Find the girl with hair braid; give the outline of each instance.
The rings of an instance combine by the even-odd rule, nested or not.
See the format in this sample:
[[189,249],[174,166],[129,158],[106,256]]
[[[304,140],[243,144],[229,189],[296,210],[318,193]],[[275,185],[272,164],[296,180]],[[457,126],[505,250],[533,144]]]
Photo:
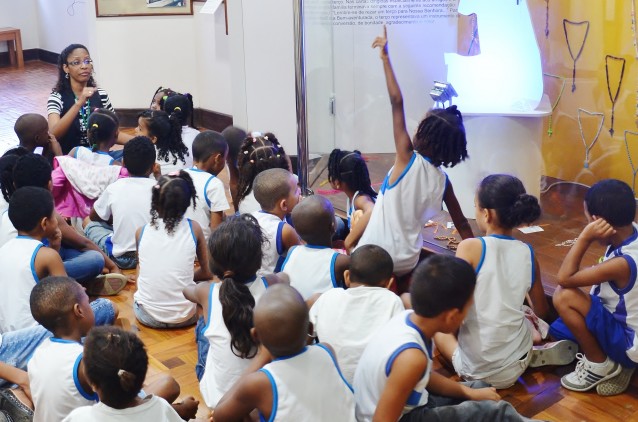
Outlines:
[[329,156],[328,169],[328,178],[333,189],[343,191],[347,196],[347,218],[349,233],[345,239],[345,249],[351,252],[363,234],[368,223],[377,197],[377,192],[372,188],[367,165],[360,152],[356,150],[353,152],[334,149]]
[[159,163],[161,168],[161,174],[168,174],[186,168],[192,167],[192,158],[187,147],[183,143],[181,134],[182,130],[180,118],[177,113],[169,114],[160,110],[144,110],[138,117],[138,125],[135,131],[136,135],[142,135],[150,138],[156,148],[157,154],[157,163]]
[[[80,146],[76,147],[71,150],[68,155],[92,165],[98,166],[121,165],[121,162],[116,161],[110,150],[112,146],[116,143],[119,132],[119,120],[114,112],[106,109],[96,109],[90,116],[88,122],[89,127],[87,135],[90,147]],[[122,150],[113,152],[118,156],[118,160],[122,155]]]
[[200,390],[207,405],[213,409],[220,399],[235,383],[257,353],[258,347],[257,340],[250,335],[253,324],[253,309],[256,302],[269,286],[279,282],[278,276],[272,275],[258,278],[256,274],[261,265],[264,237],[256,219],[248,213],[225,220],[210,236],[208,244],[211,259],[210,268],[221,282],[201,283],[196,286],[190,286],[184,290],[184,297],[203,307],[205,325],[201,331],[197,330],[196,335],[205,337],[208,341],[198,338],[199,365],[204,364],[205,368],[200,384]]
[[181,131],[182,140],[184,144],[188,149],[190,157],[194,156],[192,152],[194,139],[200,132],[194,127],[194,107],[192,95],[188,93],[182,94],[174,93],[164,100],[164,110],[170,115],[174,114],[180,122],[182,128]]
[[[407,132],[401,91],[393,71],[388,53],[387,31],[385,27],[383,36],[375,38],[372,48],[379,47],[384,69],[391,105],[396,154],[394,166],[386,176],[368,225],[358,245],[375,244],[387,250],[393,258],[395,275],[406,276],[416,267],[423,244],[422,231],[424,224],[441,211],[444,201],[455,225],[463,238],[474,237],[468,222],[463,215],[449,180],[439,166],[452,167],[467,158],[465,131],[461,114],[455,106],[429,111],[419,126],[413,141]],[[399,291],[407,287],[408,282],[406,278],[398,287]]]
[[[141,323],[152,328],[177,328],[195,324],[197,320],[196,306],[184,298],[182,291],[188,286],[195,285],[195,281],[209,280],[212,276],[208,270],[206,244],[202,228],[197,222],[183,217],[190,204],[196,204],[196,191],[190,176],[185,170],[162,177],[152,189],[151,210],[151,222],[137,230],[136,237],[139,265],[138,288],[134,295],[134,309],[136,317]],[[196,257],[201,267],[194,271],[194,262]]]
[[236,198],[233,198],[235,209],[241,214],[250,213],[261,210],[261,206],[257,201],[254,196],[252,185],[255,178],[258,174],[265,170],[273,168],[281,168],[292,172],[290,160],[283,148],[274,134],[268,133],[262,134],[258,132],[252,132],[245,139],[240,149],[238,156],[239,177]]

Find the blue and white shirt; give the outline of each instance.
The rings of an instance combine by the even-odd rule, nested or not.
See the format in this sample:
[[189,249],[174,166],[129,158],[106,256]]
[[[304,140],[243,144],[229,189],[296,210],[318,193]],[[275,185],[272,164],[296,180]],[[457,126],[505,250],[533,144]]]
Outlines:
[[88,148],[83,146],[76,147],[74,152],[73,157],[88,164],[95,166],[105,166],[112,165],[115,160],[106,152],[98,151],[95,152]]
[[257,274],[262,276],[273,273],[279,272],[286,256],[283,243],[283,229],[286,223],[276,215],[268,213],[264,211],[258,211],[251,213],[257,220],[267,240],[262,247],[263,254],[261,267]]
[[191,177],[196,190],[197,195],[195,208],[194,209],[192,203],[187,210],[185,216],[199,223],[203,230],[205,239],[208,240],[211,233],[210,224],[210,213],[215,212],[224,211],[230,208],[226,195],[225,187],[221,180],[215,176],[202,170],[193,167],[186,170]]
[[339,287],[335,272],[335,264],[336,260],[340,254],[329,247],[308,245],[298,245],[290,248],[281,268],[281,271],[286,273],[290,279],[290,285],[299,291],[305,301],[316,293],[322,293],[335,287]]

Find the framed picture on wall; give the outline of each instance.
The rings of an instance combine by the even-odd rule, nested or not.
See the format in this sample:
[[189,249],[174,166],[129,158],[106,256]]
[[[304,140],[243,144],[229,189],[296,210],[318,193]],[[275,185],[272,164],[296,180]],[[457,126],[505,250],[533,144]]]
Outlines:
[[192,0],[95,0],[97,17],[143,16],[172,15],[193,15],[193,9]]

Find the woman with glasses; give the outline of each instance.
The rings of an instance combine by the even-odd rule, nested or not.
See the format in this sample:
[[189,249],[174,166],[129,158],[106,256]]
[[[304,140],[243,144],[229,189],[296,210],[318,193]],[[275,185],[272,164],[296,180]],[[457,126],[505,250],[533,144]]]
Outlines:
[[[48,99],[47,107],[49,128],[50,132],[58,139],[64,154],[68,154],[70,150],[77,146],[90,146],[87,138],[88,120],[92,110],[102,108],[114,111],[107,93],[103,89],[98,88],[93,76],[93,62],[86,47],[79,44],[71,44],[60,53],[58,64],[59,75],[57,83]],[[120,133],[117,143],[124,143],[132,136]]]

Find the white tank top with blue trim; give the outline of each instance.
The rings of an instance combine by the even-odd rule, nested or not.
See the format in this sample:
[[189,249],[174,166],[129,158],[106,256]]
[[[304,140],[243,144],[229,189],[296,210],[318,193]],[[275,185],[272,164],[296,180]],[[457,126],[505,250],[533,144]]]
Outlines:
[[417,349],[422,351],[428,360],[427,367],[425,372],[414,388],[405,405],[402,414],[406,413],[418,406],[426,405],[428,398],[426,387],[429,381],[432,363],[432,343],[409,318],[413,311],[409,310],[399,314],[378,330],[364,350],[355,372],[354,385],[356,408],[356,417],[358,422],[367,422],[372,421],[375,411],[385,387],[394,361],[401,352],[410,349]]
[[[339,422],[355,422],[354,398],[352,388],[344,379],[333,355],[325,346],[320,344],[312,346],[308,346],[296,355],[278,358],[263,367],[260,371],[266,374],[271,384],[273,400],[269,422],[284,421],[300,421],[309,420]],[[260,414],[261,421],[267,420]]]
[[267,240],[262,247],[263,254],[261,267],[257,274],[261,276],[274,273],[279,272],[285,258],[285,254],[282,236],[283,228],[286,223],[281,219],[275,215],[262,211],[258,211],[251,214],[256,218]]
[[85,391],[79,382],[78,373],[79,366],[82,356],[83,349],[82,345],[76,342],[53,337],[46,340],[38,347],[29,361],[27,369],[35,410],[33,418],[34,422],[60,422],[74,409],[95,404],[98,400],[97,394]]
[[35,268],[35,258],[43,243],[30,237],[24,236],[18,236],[6,243],[0,250],[0,289],[2,293],[0,297],[0,333],[36,326],[37,322],[33,318],[30,308],[30,295],[33,288],[39,281]]
[[140,236],[138,248],[139,266],[139,273],[134,300],[143,305],[145,311],[149,313],[153,318],[161,322],[177,324],[192,318],[196,311],[196,305],[185,298],[182,291],[187,287],[195,284],[193,279],[197,242],[192,227],[192,221],[184,217],[175,228],[172,236],[167,233],[164,222],[160,219],[157,220],[158,228],[153,227],[150,223],[143,226]]
[[339,287],[336,277],[335,270],[335,263],[339,253],[328,247],[305,245],[298,245],[290,249],[287,256],[282,265],[281,271],[286,273],[290,279],[290,285],[299,291],[305,301],[316,293],[322,293],[335,287]]
[[202,228],[205,238],[207,241],[211,233],[210,222],[210,216],[211,212],[225,211],[230,207],[227,199],[224,184],[219,178],[205,171],[193,167],[185,170],[191,176],[197,195],[195,208],[194,209],[192,203],[187,210],[185,216],[199,223]]
[[9,241],[13,239],[18,235],[17,231],[10,220],[8,214],[8,208],[0,214],[0,248]]
[[477,281],[474,293],[474,302],[460,328],[458,336],[458,351],[462,364],[462,368],[455,368],[463,377],[469,380],[483,379],[493,375],[522,358],[532,347],[532,329],[524,314],[522,308],[526,295],[533,285],[535,269],[533,248],[527,244],[508,236],[493,235],[480,238],[482,245],[482,253],[477,269]]
[[95,152],[88,148],[81,146],[77,146],[73,157],[88,164],[95,166],[107,166],[111,165],[115,161],[108,153],[99,151]]
[[394,264],[394,273],[401,276],[413,270],[417,264],[423,244],[422,232],[425,223],[441,212],[447,177],[441,169],[433,165],[423,156],[415,152],[405,169],[395,182],[389,183],[392,168],[388,173],[382,185],[368,224],[359,242],[357,247],[368,244],[374,244],[382,247],[392,256]]
[[[212,283],[209,292],[209,313],[207,323],[203,333],[209,341],[209,348],[207,356],[205,371],[200,382],[200,390],[207,407],[214,408],[223,395],[232,387],[249,364],[252,359],[243,359],[234,354],[231,348],[231,336],[224,322],[222,311],[222,306],[219,299],[219,294],[221,283]],[[268,286],[266,278],[258,278],[246,284],[256,303]]]
[[606,251],[603,262],[616,257],[621,257],[626,260],[630,268],[630,279],[628,285],[622,290],[617,288],[610,282],[605,282],[598,285],[592,286],[591,294],[600,298],[605,309],[611,313],[617,321],[627,327],[627,333],[634,338],[627,346],[626,355],[633,361],[638,363],[638,289],[636,286],[636,282],[638,275],[637,265],[638,261],[638,225],[633,223],[634,231],[632,235],[627,239],[617,248],[613,249],[609,246]]

